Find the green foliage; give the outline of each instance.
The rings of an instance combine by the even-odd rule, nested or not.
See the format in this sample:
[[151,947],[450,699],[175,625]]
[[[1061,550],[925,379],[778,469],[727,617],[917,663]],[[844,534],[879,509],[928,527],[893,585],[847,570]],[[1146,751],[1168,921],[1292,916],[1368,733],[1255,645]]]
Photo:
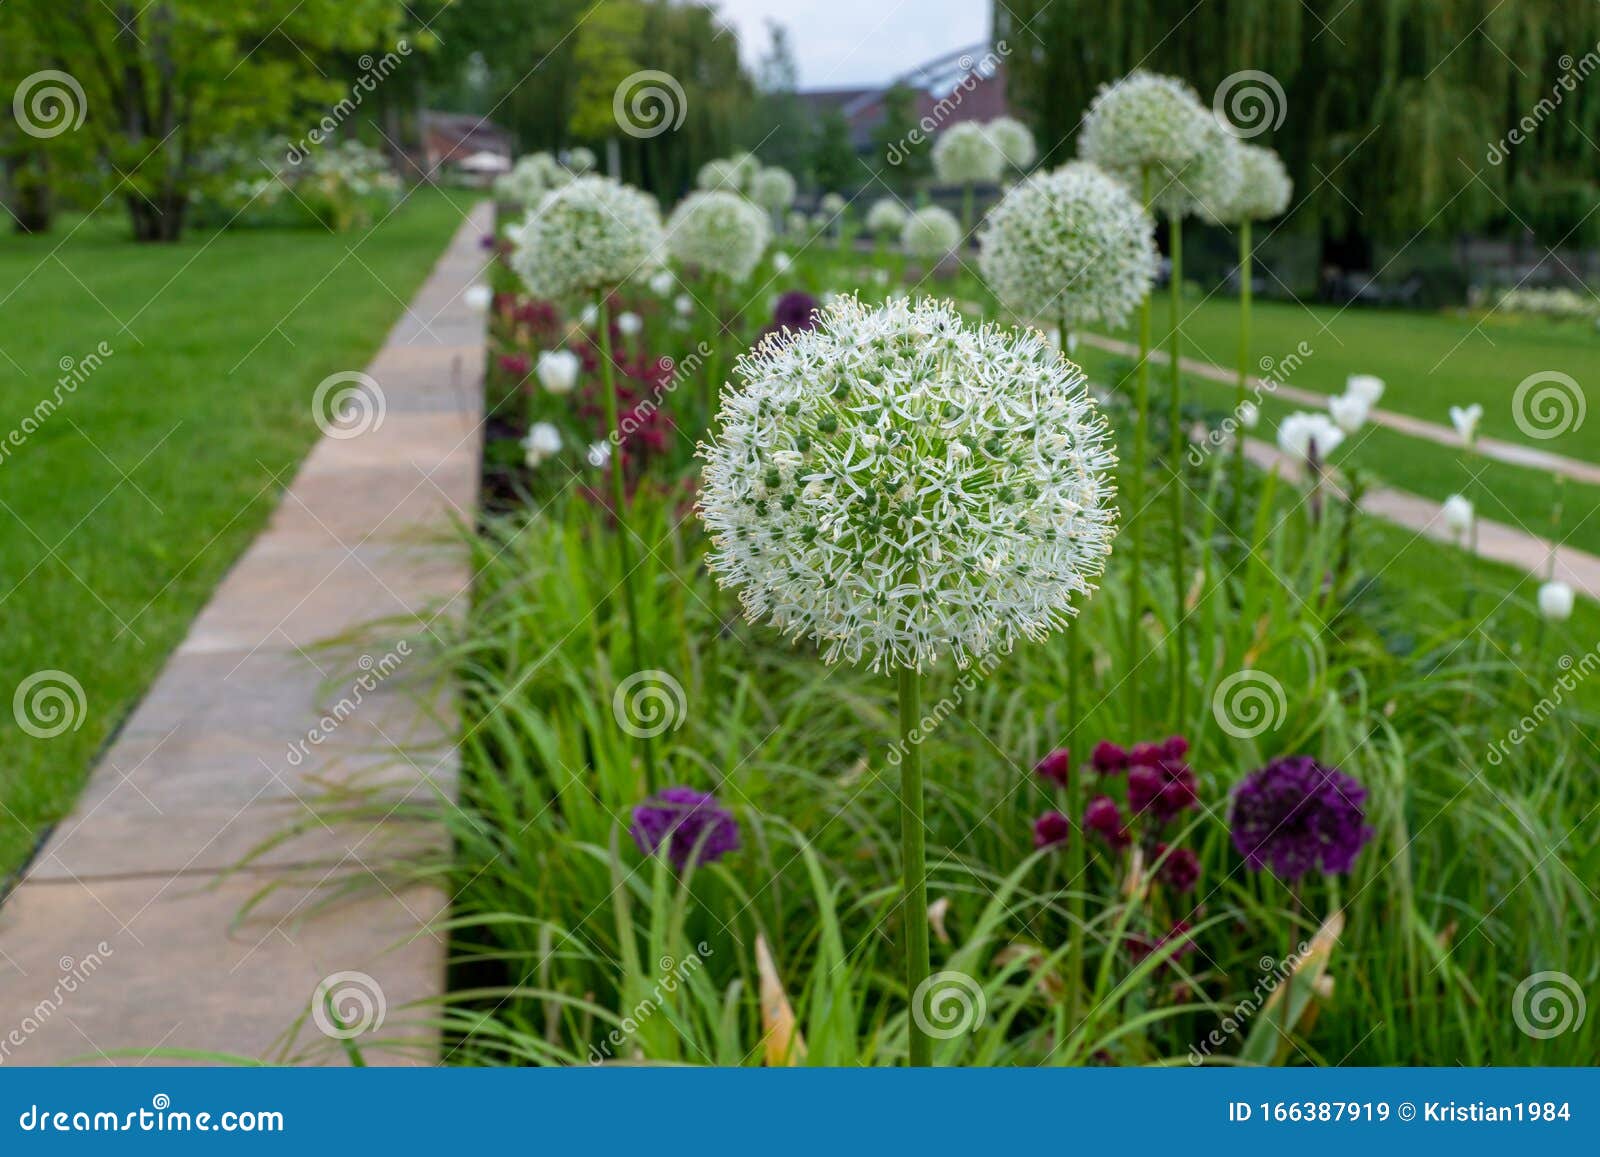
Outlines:
[[880,179],[904,199],[908,201],[920,183],[929,177],[932,171],[931,146],[920,131],[915,91],[906,85],[895,85],[884,94],[884,118],[874,135],[875,162]]
[[818,119],[813,131],[810,169],[817,186],[824,191],[842,192],[861,184],[866,175],[862,168],[851,143],[848,124],[841,109],[835,107],[825,110]]

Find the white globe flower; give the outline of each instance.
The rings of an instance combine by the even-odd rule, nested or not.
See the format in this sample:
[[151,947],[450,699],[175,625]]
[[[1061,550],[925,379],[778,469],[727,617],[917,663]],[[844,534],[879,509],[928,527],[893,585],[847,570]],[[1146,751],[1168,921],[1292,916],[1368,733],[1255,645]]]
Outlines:
[[1466,407],[1453,406],[1449,407],[1449,416],[1453,426],[1463,442],[1470,446],[1476,439],[1477,431],[1483,415],[1483,408],[1481,404],[1474,403]]
[[941,259],[956,249],[961,243],[962,230],[959,221],[948,211],[936,206],[929,206],[910,213],[901,232],[901,244],[907,253],[923,259]]
[[539,152],[519,158],[510,171],[496,179],[493,192],[498,200],[531,209],[539,204],[548,193],[571,182],[573,174],[548,152]]
[[674,300],[673,304],[675,312],[681,316],[686,317],[690,315],[694,309],[694,303],[692,298],[687,294],[679,294]]
[[787,234],[796,235],[802,235],[809,231],[809,219],[805,213],[796,210],[788,213],[784,222],[784,229]]
[[844,197],[836,192],[827,192],[821,196],[818,204],[819,212],[829,218],[836,216],[846,209],[847,203]]
[[598,320],[598,307],[591,303],[585,305],[582,309],[579,316],[580,326],[586,329],[594,327]]
[[1175,78],[1139,70],[1098,91],[1084,117],[1078,140],[1079,154],[1126,182],[1138,195],[1142,171],[1151,171],[1153,193],[1192,163],[1204,143],[1198,132],[1203,119],[1212,118],[1189,85]]
[[559,430],[553,424],[546,422],[538,422],[533,425],[521,441],[526,465],[530,468],[535,468],[561,451],[563,443]]
[[731,155],[727,160],[739,183],[739,187],[743,190],[748,190],[751,184],[761,167],[759,160],[751,153],[747,151],[740,151]]
[[583,146],[577,146],[567,151],[565,158],[566,167],[574,174],[582,175],[594,170],[596,163],[596,157],[593,151]]
[[662,269],[653,274],[649,280],[649,286],[652,292],[658,296],[663,297],[671,293],[677,281],[670,270]]
[[536,364],[536,374],[543,387],[552,394],[568,394],[575,388],[581,367],[581,358],[567,348],[540,352]]
[[779,213],[787,210],[794,202],[797,190],[794,177],[785,169],[778,167],[767,167],[759,170],[751,180],[749,194],[754,202],[770,212]]
[[477,311],[484,311],[493,303],[493,290],[487,285],[479,283],[469,286],[462,294],[463,303],[470,309]]
[[877,236],[891,236],[899,233],[904,227],[908,213],[896,200],[889,198],[882,198],[872,204],[867,213],[865,223],[868,231]]
[[1292,198],[1293,184],[1278,154],[1269,148],[1239,141],[1236,163],[1239,177],[1230,197],[1215,204],[1204,206],[1202,211],[1213,221],[1223,224],[1238,224],[1244,221],[1263,221],[1279,216],[1287,209]]
[[1082,372],[1050,349],[1036,332],[968,326],[948,301],[895,302],[876,308],[843,297],[819,314],[816,329],[765,341],[736,364],[740,385],[725,392],[714,441],[700,449],[706,464],[697,506],[715,544],[707,562],[724,586],[737,588],[748,617],[818,642],[827,661],[865,662],[875,669],[922,667],[950,654],[960,666],[1065,625],[1102,571],[1113,537],[1112,453],[1105,424],[1086,392]]
[[1458,538],[1468,533],[1472,527],[1475,514],[1473,505],[1470,500],[1459,494],[1453,494],[1446,499],[1441,508],[1441,516],[1446,527],[1452,535]]
[[623,336],[632,337],[640,333],[642,329],[642,320],[637,314],[630,311],[626,311],[617,315],[616,322],[619,331]]
[[1325,414],[1312,412],[1297,412],[1283,419],[1278,428],[1278,444],[1285,454],[1298,459],[1308,459],[1314,447],[1318,459],[1325,460],[1344,441],[1345,435]]
[[591,293],[616,286],[659,265],[663,239],[659,209],[653,197],[606,177],[585,176],[549,194],[514,233],[510,264],[534,296],[555,299]]
[[699,189],[705,191],[722,191],[742,193],[745,174],[732,159],[722,158],[706,162],[697,173],[696,184]]
[[610,462],[612,457],[612,445],[609,441],[600,440],[591,444],[586,451],[586,459],[590,466],[599,469],[605,468]]
[[948,185],[967,185],[999,181],[1006,160],[1000,149],[983,126],[975,122],[958,122],[944,130],[935,141],[931,155],[938,181]]
[[1214,220],[1236,199],[1243,174],[1243,144],[1208,110],[1202,108],[1191,129],[1202,147],[1182,169],[1166,170],[1152,180],[1152,197],[1155,207],[1165,214],[1182,216],[1191,215]]
[[1384,394],[1385,384],[1383,380],[1373,375],[1360,374],[1347,376],[1346,387],[1346,394],[1359,398],[1374,407]]
[[1346,434],[1356,433],[1367,420],[1370,409],[1369,405],[1363,398],[1347,394],[1330,398],[1328,403],[1330,415],[1335,424]]
[[1259,406],[1248,400],[1240,403],[1237,409],[1237,418],[1240,426],[1247,430],[1253,430],[1257,428],[1260,418]]
[[990,213],[980,234],[979,269],[998,299],[1015,314],[1038,324],[1065,323],[1070,328],[1099,323],[1119,328],[1138,307],[1153,283],[1158,261],[1152,220],[1126,188],[1092,165],[1080,161],[1049,173],[1039,173],[1013,187]]
[[734,193],[716,191],[690,194],[676,207],[667,223],[667,245],[673,257],[682,264],[727,277],[736,283],[745,281],[759,262],[771,239],[771,228],[766,215],[750,201]]
[[1570,617],[1574,609],[1575,597],[1573,588],[1562,580],[1551,580],[1541,585],[1538,590],[1537,599],[1539,612],[1546,620],[1556,623],[1564,622]]
[[1029,129],[1018,120],[1003,116],[990,121],[986,127],[992,141],[1001,154],[1006,164],[1020,170],[1025,170],[1033,164],[1037,156],[1037,146],[1033,135]]

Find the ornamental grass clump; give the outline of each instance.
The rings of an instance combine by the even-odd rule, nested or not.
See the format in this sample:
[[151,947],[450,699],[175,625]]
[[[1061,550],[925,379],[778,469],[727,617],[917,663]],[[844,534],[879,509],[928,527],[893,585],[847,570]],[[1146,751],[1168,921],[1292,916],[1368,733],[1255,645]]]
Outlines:
[[[640,275],[646,275],[659,265],[665,240],[658,204],[653,197],[606,177],[585,175],[550,193],[514,232],[509,263],[534,296],[562,300],[592,298],[600,349],[598,360],[602,373],[608,438],[621,439],[611,338],[610,295],[617,287]],[[627,496],[620,455],[611,456],[612,495],[618,527],[617,548],[634,671],[645,669],[634,585]],[[647,738],[642,744],[647,784],[654,779],[653,754]]]
[[[872,309],[853,297],[838,299],[820,313],[815,328],[765,340],[736,364],[740,384],[725,392],[715,437],[700,449],[706,465],[697,507],[713,541],[707,564],[722,586],[737,589],[748,619],[817,643],[825,661],[867,665],[898,678],[908,996],[929,975],[919,719],[922,670],[947,659],[962,667],[1068,625],[1102,573],[1114,532],[1112,453],[1106,426],[1085,389],[1083,374],[1033,332],[968,326],[950,302],[898,300]],[[931,1063],[931,1042],[914,1017],[908,1019],[911,1064]]]

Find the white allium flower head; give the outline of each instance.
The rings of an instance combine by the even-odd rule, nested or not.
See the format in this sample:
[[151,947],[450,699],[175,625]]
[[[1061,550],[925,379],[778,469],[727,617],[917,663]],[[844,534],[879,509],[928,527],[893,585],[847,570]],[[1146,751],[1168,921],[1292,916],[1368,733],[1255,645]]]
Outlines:
[[470,286],[463,292],[462,297],[464,304],[470,309],[477,311],[485,310],[492,304],[494,295],[491,287],[485,284],[478,283]]
[[1178,170],[1166,170],[1152,180],[1152,197],[1155,207],[1165,214],[1192,215],[1213,220],[1236,198],[1243,173],[1243,144],[1210,110],[1201,108],[1192,130],[1202,146],[1187,165]]
[[560,452],[563,442],[558,428],[549,422],[539,422],[532,425],[521,442],[526,465],[531,468],[537,467],[549,458]]
[[1253,402],[1247,400],[1239,404],[1236,412],[1239,424],[1246,430],[1253,430],[1258,426],[1260,418],[1259,407]]
[[548,152],[539,152],[519,158],[510,171],[496,179],[494,186],[495,195],[500,200],[532,209],[551,191],[569,183],[574,175]]
[[961,243],[961,224],[948,210],[935,206],[928,206],[911,213],[907,218],[901,234],[901,243],[906,252],[914,256],[927,259],[940,259],[954,251]]
[[1574,589],[1567,583],[1560,580],[1551,580],[1541,585],[1538,590],[1537,599],[1539,612],[1546,620],[1557,623],[1566,621],[1572,614],[1575,602]]
[[1449,409],[1449,417],[1459,437],[1469,446],[1475,441],[1484,410],[1481,404],[1474,403],[1464,407],[1452,405]]
[[1037,157],[1037,148],[1034,136],[1026,126],[1014,118],[1002,116],[989,122],[986,128],[995,146],[1000,152],[1006,164],[1020,170],[1029,168]]
[[664,236],[657,202],[651,196],[607,177],[586,175],[549,194],[514,232],[510,263],[534,296],[558,299],[614,287],[659,265]]
[[663,297],[671,293],[676,284],[676,280],[670,270],[662,269],[653,274],[650,278],[648,283],[652,292]]
[[730,155],[727,160],[737,179],[741,189],[748,190],[750,184],[761,167],[759,160],[751,153],[747,151],[740,151]]
[[831,217],[841,213],[847,208],[847,203],[844,197],[839,193],[830,191],[822,195],[818,204],[819,211]]
[[727,277],[736,283],[745,281],[759,262],[771,240],[772,231],[766,214],[744,197],[724,191],[690,193],[674,210],[667,223],[667,244],[672,256],[681,263]]
[[707,162],[699,169],[696,178],[696,184],[699,189],[705,191],[722,190],[720,191],[742,192],[740,179],[741,175],[737,167],[728,158],[719,158]]
[[1441,515],[1445,525],[1452,535],[1458,537],[1465,535],[1471,529],[1475,514],[1473,504],[1464,495],[1454,494],[1446,498],[1441,508]]
[[1153,221],[1126,188],[1091,164],[1076,162],[1049,173],[1039,173],[1013,187],[987,217],[980,236],[979,270],[1000,301],[1016,315],[1043,326],[1065,321],[1069,328],[1097,324],[1119,327],[1136,310],[1153,283],[1158,264]]
[[771,212],[782,212],[788,209],[795,199],[797,186],[794,177],[786,170],[780,167],[761,168],[750,181],[750,197],[757,204]]
[[620,333],[625,336],[635,336],[642,331],[642,320],[637,313],[626,311],[619,314],[615,320]]
[[579,175],[585,174],[593,170],[596,164],[596,156],[592,150],[583,146],[577,146],[567,151],[565,158],[566,166],[572,173]]
[[1355,395],[1345,394],[1329,398],[1328,404],[1330,417],[1340,430],[1347,434],[1354,433],[1364,425],[1369,416],[1370,406],[1364,399]]
[[1279,424],[1278,443],[1283,452],[1297,459],[1307,459],[1314,445],[1319,458],[1325,460],[1344,440],[1345,434],[1325,413],[1301,411],[1290,415]]
[[953,303],[896,301],[874,308],[845,296],[821,311],[814,330],[767,339],[735,365],[740,384],[724,392],[715,438],[700,451],[707,464],[697,506],[714,542],[708,563],[722,585],[738,589],[748,618],[818,642],[825,660],[868,664],[875,669],[921,668],[950,654],[960,666],[1065,625],[1102,572],[1114,533],[1113,456],[1106,426],[1085,389],[1083,373],[1031,331],[965,324]]
[[598,469],[605,468],[611,461],[613,448],[611,442],[604,440],[599,440],[590,444],[586,452],[586,459],[589,465]]
[[866,216],[866,226],[869,232],[878,236],[885,236],[897,234],[904,228],[907,216],[906,210],[894,198],[882,198],[873,203]]
[[577,354],[567,349],[540,351],[536,364],[536,375],[546,390],[553,394],[566,394],[573,390],[577,382],[581,366],[581,360]]
[[1240,142],[1236,161],[1240,175],[1231,197],[1217,204],[1205,207],[1209,218],[1221,224],[1237,224],[1243,221],[1262,221],[1277,217],[1287,209],[1292,198],[1293,184],[1283,163],[1276,152],[1263,146]]
[[950,185],[965,185],[999,181],[1005,162],[1004,155],[984,127],[977,122],[963,121],[946,128],[936,139],[931,154],[936,174],[940,182]]
[[807,232],[809,227],[809,219],[805,213],[794,209],[788,213],[784,222],[785,232],[789,234],[803,234]]
[[1374,407],[1384,394],[1385,384],[1381,378],[1367,374],[1347,375],[1345,393],[1360,398]]
[[793,262],[788,253],[780,250],[773,253],[772,260],[772,265],[775,272],[780,275],[789,271],[792,267]]
[[1153,170],[1153,188],[1159,189],[1170,175],[1181,172],[1195,157],[1204,142],[1195,134],[1200,118],[1212,116],[1189,85],[1174,77],[1138,70],[1113,83],[1100,88],[1085,115],[1078,139],[1079,156],[1094,162],[1138,191],[1141,169]]

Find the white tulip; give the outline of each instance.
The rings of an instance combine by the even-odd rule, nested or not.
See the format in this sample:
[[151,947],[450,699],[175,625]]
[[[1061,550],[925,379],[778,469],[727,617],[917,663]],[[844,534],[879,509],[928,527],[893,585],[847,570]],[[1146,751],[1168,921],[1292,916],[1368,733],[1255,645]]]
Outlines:
[[474,284],[466,289],[463,294],[463,301],[467,307],[475,311],[482,311],[487,309],[493,301],[493,291],[489,286],[481,284]]
[[1483,407],[1479,404],[1475,403],[1467,407],[1451,406],[1449,410],[1450,419],[1456,431],[1463,441],[1470,446],[1475,439],[1478,426],[1483,414]]
[[1568,620],[1574,608],[1574,592],[1572,587],[1564,581],[1552,580],[1541,585],[1537,595],[1539,613],[1548,621],[1559,623]]
[[540,352],[536,365],[536,373],[541,383],[547,391],[553,394],[567,394],[575,388],[581,365],[581,361],[577,354],[565,349]]
[[619,332],[624,336],[629,337],[637,335],[642,330],[642,322],[639,316],[632,312],[622,312],[616,319]]
[[1465,497],[1455,493],[1446,499],[1441,509],[1441,515],[1446,526],[1453,536],[1458,538],[1464,536],[1471,530],[1475,516],[1473,504]]
[[1346,394],[1362,399],[1369,407],[1377,405],[1385,390],[1384,380],[1373,375],[1360,374],[1347,376]]
[[530,468],[536,468],[547,459],[560,452],[563,444],[559,430],[553,424],[546,422],[534,423],[522,440],[521,445],[524,451],[526,465]]
[[1278,442],[1281,449],[1290,456],[1302,459],[1309,458],[1313,445],[1319,458],[1325,460],[1344,440],[1345,434],[1326,414],[1311,412],[1298,412],[1287,417],[1280,423],[1278,431]]
[[1348,434],[1356,432],[1367,420],[1370,409],[1369,403],[1361,397],[1350,394],[1329,398],[1329,411],[1333,421],[1341,430]]

